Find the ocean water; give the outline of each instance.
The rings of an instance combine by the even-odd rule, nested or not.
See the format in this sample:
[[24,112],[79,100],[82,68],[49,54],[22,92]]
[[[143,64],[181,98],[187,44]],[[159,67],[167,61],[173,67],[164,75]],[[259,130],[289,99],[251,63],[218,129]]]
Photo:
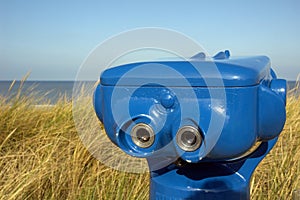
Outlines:
[[[58,100],[63,97],[67,99],[67,100],[71,100],[72,98],[73,87],[75,82],[73,81],[25,81],[22,85],[22,81],[17,81],[12,85],[13,81],[0,81],[0,95],[3,96],[7,97],[8,101],[13,98],[17,95],[19,91],[21,91],[20,95],[24,95],[37,97],[37,103],[40,104],[48,103],[53,104],[57,103]],[[85,83],[91,84],[91,82],[87,82]]]
[[[39,104],[42,104],[46,102],[50,102],[51,104],[55,104],[63,95],[67,100],[71,100],[72,98],[73,87],[75,82],[73,81],[25,81],[23,85],[22,86],[21,95],[30,95],[38,97],[43,97]],[[18,91],[21,86],[21,81],[17,81],[13,84],[12,88],[11,86],[13,81],[0,81],[0,96],[5,96],[9,99],[7,100],[14,98],[14,97],[18,92]],[[295,87],[296,83],[296,81],[288,81],[288,90],[290,90]],[[84,82],[84,84],[88,87],[92,87],[96,83],[94,82]]]

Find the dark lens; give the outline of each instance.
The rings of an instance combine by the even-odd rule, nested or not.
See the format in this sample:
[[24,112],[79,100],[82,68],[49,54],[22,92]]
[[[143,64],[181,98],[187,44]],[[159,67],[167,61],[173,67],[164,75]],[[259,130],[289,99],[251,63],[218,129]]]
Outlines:
[[196,135],[192,132],[191,131],[187,131],[183,133],[181,137],[182,142],[188,146],[191,146],[195,144],[197,140],[197,139]]
[[153,130],[150,125],[143,123],[138,123],[140,124],[136,124],[132,129],[130,134],[133,142],[135,142],[133,143],[139,147],[143,148],[147,148],[151,146],[154,143],[155,137]]
[[185,126],[181,128],[180,128],[177,133],[176,136],[176,141],[178,145],[182,150],[190,152],[193,151],[197,150],[201,145],[202,141],[202,137],[200,131],[196,127],[190,126]]
[[149,141],[151,136],[150,137],[150,133],[146,130],[147,129],[142,128],[138,129],[136,133],[136,137],[137,137],[139,141],[143,142],[147,142]]

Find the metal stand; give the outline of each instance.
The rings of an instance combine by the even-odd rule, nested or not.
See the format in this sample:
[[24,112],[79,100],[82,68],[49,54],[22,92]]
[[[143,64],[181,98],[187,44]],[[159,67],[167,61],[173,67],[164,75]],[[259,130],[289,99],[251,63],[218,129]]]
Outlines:
[[250,179],[255,169],[261,160],[265,157],[275,144],[278,138],[277,137],[267,142],[262,142],[258,148],[252,153],[246,157],[234,161],[224,162],[196,163],[198,164],[185,163],[178,165],[172,164],[162,169],[151,172],[150,197],[151,200],[178,200],[187,199],[224,200],[246,200],[250,199]]

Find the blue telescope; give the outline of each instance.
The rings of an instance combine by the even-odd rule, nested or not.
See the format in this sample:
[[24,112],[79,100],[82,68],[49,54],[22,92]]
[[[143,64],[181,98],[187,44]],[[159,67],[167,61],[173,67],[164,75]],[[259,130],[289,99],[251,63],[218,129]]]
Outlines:
[[94,106],[97,116],[104,126],[107,135],[111,141],[129,155],[147,159],[151,175],[150,186],[150,199],[164,199],[168,200],[183,199],[250,199],[250,189],[249,182],[256,167],[274,146],[284,125],[286,117],[285,107],[286,101],[286,81],[277,77],[271,66],[269,57],[263,56],[241,57],[233,57],[227,50],[212,57],[207,57],[204,53],[200,53],[188,59],[140,62],[121,65],[110,68],[102,72],[99,83],[94,93]]

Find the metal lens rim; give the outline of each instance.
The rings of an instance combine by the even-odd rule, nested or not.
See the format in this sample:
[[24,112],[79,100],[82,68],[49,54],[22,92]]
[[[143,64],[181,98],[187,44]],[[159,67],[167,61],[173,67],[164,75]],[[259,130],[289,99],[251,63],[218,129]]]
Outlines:
[[[134,126],[133,127],[130,134],[133,142],[135,142],[133,143],[139,147],[143,148],[147,148],[151,146],[154,143],[155,137],[153,129],[147,124],[143,123],[139,123]],[[143,142],[139,139],[137,134],[140,129],[144,129],[149,133],[150,137],[148,141]]]
[[[185,126],[181,128],[180,128],[177,133],[176,136],[176,141],[178,145],[182,150],[190,152],[197,150],[200,146],[202,142],[202,137],[198,129],[192,126]],[[186,144],[181,138],[182,138],[183,134],[187,132],[191,132],[195,135],[196,139],[195,143],[191,145]]]

